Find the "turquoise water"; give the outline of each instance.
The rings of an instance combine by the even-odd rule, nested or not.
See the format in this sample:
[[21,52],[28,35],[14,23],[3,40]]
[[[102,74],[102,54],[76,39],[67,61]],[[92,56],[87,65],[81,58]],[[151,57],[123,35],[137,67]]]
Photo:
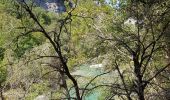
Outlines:
[[[91,79],[98,75],[102,74],[103,72],[101,68],[92,68],[88,67],[91,65],[83,65],[81,66],[77,69],[75,70],[77,71],[73,72],[73,74],[83,76],[81,78],[82,80],[86,80],[86,78],[91,78]],[[84,96],[84,100],[98,100],[98,99],[101,95],[102,93],[100,91],[94,90],[94,91],[85,95]],[[85,86],[87,81],[86,82],[85,81],[81,82],[78,83],[82,83],[78,85],[81,87],[84,87]],[[74,91],[73,89],[70,94],[75,96],[75,94],[71,94],[71,93],[75,92]],[[88,88],[90,87],[94,87],[92,86],[88,86]]]
[[74,73],[76,75],[78,75],[86,77],[95,77],[95,76],[103,73],[102,69],[100,68],[92,68],[88,67],[91,65],[83,65],[81,66],[77,69],[76,70]]
[[[83,100],[98,100],[98,98],[100,98],[100,97],[103,94],[99,91],[96,90],[96,91],[94,91],[92,93],[90,93],[83,96],[84,98]],[[72,90],[70,91],[70,94],[72,97],[75,97],[75,94],[73,94],[74,90]],[[74,95],[74,96],[73,96]]]
[[91,95],[85,96],[85,100],[98,100],[98,99],[101,95],[102,94],[98,91],[95,92],[90,94]]
[[[84,65],[83,65],[76,69],[72,74],[72,75],[76,75],[78,76],[77,81],[78,79],[79,87],[81,87],[82,88],[86,86],[89,81],[98,75],[105,73],[104,69],[102,67],[100,68],[92,68],[88,67],[91,65],[86,65],[88,64]],[[98,85],[104,84],[107,83],[116,83],[114,82],[119,83],[120,81],[121,80],[117,80],[119,76],[117,72],[118,71],[113,71],[111,72],[106,74],[98,77],[92,82],[93,83],[89,85],[88,88],[92,88]],[[93,89],[91,93],[88,92],[88,94],[84,95],[84,100],[97,100],[101,97],[102,97],[103,94],[105,94],[105,91],[100,91],[102,90],[98,88],[94,90]],[[76,95],[74,94],[71,94],[71,93],[74,93],[74,88],[70,93],[71,95],[74,96]],[[108,81],[105,81],[106,80]]]

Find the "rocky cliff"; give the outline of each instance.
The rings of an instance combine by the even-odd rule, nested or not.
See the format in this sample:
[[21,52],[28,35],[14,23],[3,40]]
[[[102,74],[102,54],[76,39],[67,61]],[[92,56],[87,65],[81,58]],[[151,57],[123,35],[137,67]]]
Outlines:
[[36,0],[35,2],[37,5],[46,9],[49,11],[52,11],[58,13],[65,12],[66,10],[66,8],[64,4],[64,1],[67,1],[68,2],[70,7],[72,8],[74,4],[73,4],[72,0]]

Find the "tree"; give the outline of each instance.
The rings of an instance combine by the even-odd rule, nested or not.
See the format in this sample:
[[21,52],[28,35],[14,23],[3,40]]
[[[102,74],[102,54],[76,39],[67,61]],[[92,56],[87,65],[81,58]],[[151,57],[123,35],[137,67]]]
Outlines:
[[32,29],[30,29],[32,30],[26,33],[28,34],[32,32],[41,32],[49,41],[53,47],[56,53],[57,53],[56,58],[58,58],[60,61],[62,66],[60,67],[62,68],[58,68],[55,66],[51,66],[53,67],[60,72],[65,74],[72,82],[74,85],[75,90],[76,92],[76,96],[78,100],[82,100],[81,99],[79,91],[79,88],[76,80],[75,79],[70,73],[69,68],[68,70],[67,60],[64,56],[62,52],[61,46],[62,41],[61,36],[62,29],[67,22],[68,21],[70,20],[71,16],[71,11],[65,19],[61,20],[60,21],[60,30],[58,34],[56,31],[52,31],[54,37],[50,36],[48,31],[44,28],[36,16],[33,12],[31,7],[24,1],[20,2],[20,1],[18,2],[17,0],[18,5],[22,7],[32,20],[32,21],[36,23],[34,24],[38,26],[38,28]]
[[[22,18],[28,18],[29,21],[27,22],[31,24],[31,26],[28,24],[24,24],[27,26],[22,28],[27,30],[22,34],[18,37],[23,36],[25,36],[32,33],[39,32],[43,34],[53,47],[54,50],[57,55],[52,56],[57,58],[55,59],[59,59],[61,66],[60,67],[51,65],[49,65],[61,73],[61,77],[64,73],[64,77],[66,75],[72,82],[74,86],[76,94],[76,98],[79,100],[83,98],[83,96],[80,96],[80,89],[76,80],[70,73],[68,63],[67,64],[68,58],[71,58],[70,51],[67,44],[71,41],[71,30],[69,30],[70,25],[72,25],[76,23],[71,24],[73,17],[85,19],[87,18],[91,20],[94,18],[88,17],[88,13],[87,12],[87,16],[76,15],[72,14],[76,9],[71,9],[65,16],[64,14],[64,18],[58,19],[58,23],[56,24],[60,27],[54,27],[54,31],[51,27],[48,29],[48,25],[44,25],[39,18],[40,17],[35,17],[37,16],[42,15],[37,13],[39,12],[34,12],[34,9],[30,3],[30,5],[26,2],[22,1],[24,2],[17,2],[18,7],[20,7],[24,9],[24,11],[23,12],[19,12],[19,15],[24,14],[23,16],[25,16]],[[97,13],[93,12],[90,12],[95,14],[92,16],[96,16]],[[87,4],[95,5],[94,4],[90,4],[94,2],[87,1],[89,2],[91,2]],[[69,93],[67,93],[68,95],[67,97],[70,99]],[[98,10],[97,7],[101,7],[99,6],[98,6],[94,9]],[[86,26],[81,27],[87,29]],[[84,32],[83,28],[81,31]],[[76,32],[72,34],[74,35]],[[79,10],[81,10],[82,9],[77,9]],[[31,21],[30,19],[31,17]],[[73,28],[75,28],[74,26]],[[80,40],[79,38],[78,40]],[[76,55],[78,55],[77,53]],[[69,65],[71,65],[70,63]],[[67,87],[66,85],[65,87]],[[107,10],[107,7],[106,8]],[[27,15],[29,16],[26,16]],[[34,23],[36,24],[33,24]],[[56,30],[57,29],[59,30]],[[78,37],[78,34],[77,35]],[[79,43],[78,44],[79,46]],[[80,51],[80,48],[79,49]]]
[[[131,100],[136,97],[140,100],[145,100],[148,96],[146,95],[150,92],[149,89],[155,88],[159,88],[159,84],[158,86],[150,87],[154,85],[151,84],[157,83],[152,79],[157,79],[158,76],[161,76],[161,72],[162,73],[168,68],[170,64],[165,62],[166,58],[165,57],[166,53],[165,49],[166,45],[166,42],[164,42],[164,37],[168,34],[169,26],[169,21],[166,16],[168,8],[163,4],[169,5],[167,1],[151,1],[145,2],[144,0],[138,1],[128,1],[126,7],[127,7],[125,11],[128,11],[127,15],[126,22],[122,22],[120,19],[120,23],[115,25],[116,28],[111,35],[99,35],[99,39],[100,38],[106,41],[112,41],[113,46],[112,48],[117,51],[115,55],[114,62],[115,70],[117,70],[119,74],[121,82],[122,83],[117,85],[119,86],[111,88],[115,94],[121,95],[122,97],[126,96],[126,99]],[[119,10],[120,10],[124,11],[125,8],[120,6]],[[127,69],[122,71],[123,67],[123,66],[128,68]],[[115,91],[113,90],[117,88],[120,91]],[[134,94],[138,96],[133,96]],[[163,9],[160,7],[164,7]],[[165,9],[167,10],[162,10]],[[131,62],[133,63],[128,63]],[[127,77],[130,76],[132,77]]]

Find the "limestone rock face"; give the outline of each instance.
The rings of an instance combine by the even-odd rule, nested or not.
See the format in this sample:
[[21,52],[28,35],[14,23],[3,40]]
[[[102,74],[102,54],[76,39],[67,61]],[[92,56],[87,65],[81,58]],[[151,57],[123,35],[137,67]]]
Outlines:
[[65,12],[66,10],[65,6],[57,3],[47,3],[49,2],[46,3],[48,11],[59,12],[60,13],[61,12]]
[[[66,10],[66,8],[64,4],[64,1],[69,1],[67,2],[72,3],[71,0],[34,0],[33,2],[38,6],[39,6],[49,11],[52,11],[58,13],[65,12]],[[31,0],[18,0],[16,1],[21,2],[25,1],[26,2]]]
[[73,3],[72,0],[36,0],[35,2],[37,5],[46,9],[49,11],[52,11],[58,13],[65,12],[66,10],[66,8],[64,4],[64,1],[68,1],[69,2],[69,6],[72,8],[73,7]]

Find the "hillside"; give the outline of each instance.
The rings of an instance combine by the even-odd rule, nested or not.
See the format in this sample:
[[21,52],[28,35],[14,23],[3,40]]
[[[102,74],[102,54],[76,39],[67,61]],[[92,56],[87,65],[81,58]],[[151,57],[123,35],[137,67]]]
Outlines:
[[170,54],[169,34],[170,14],[170,0],[0,0],[0,100],[169,100],[170,96],[170,81],[169,77],[170,71],[170,64],[169,60]]

